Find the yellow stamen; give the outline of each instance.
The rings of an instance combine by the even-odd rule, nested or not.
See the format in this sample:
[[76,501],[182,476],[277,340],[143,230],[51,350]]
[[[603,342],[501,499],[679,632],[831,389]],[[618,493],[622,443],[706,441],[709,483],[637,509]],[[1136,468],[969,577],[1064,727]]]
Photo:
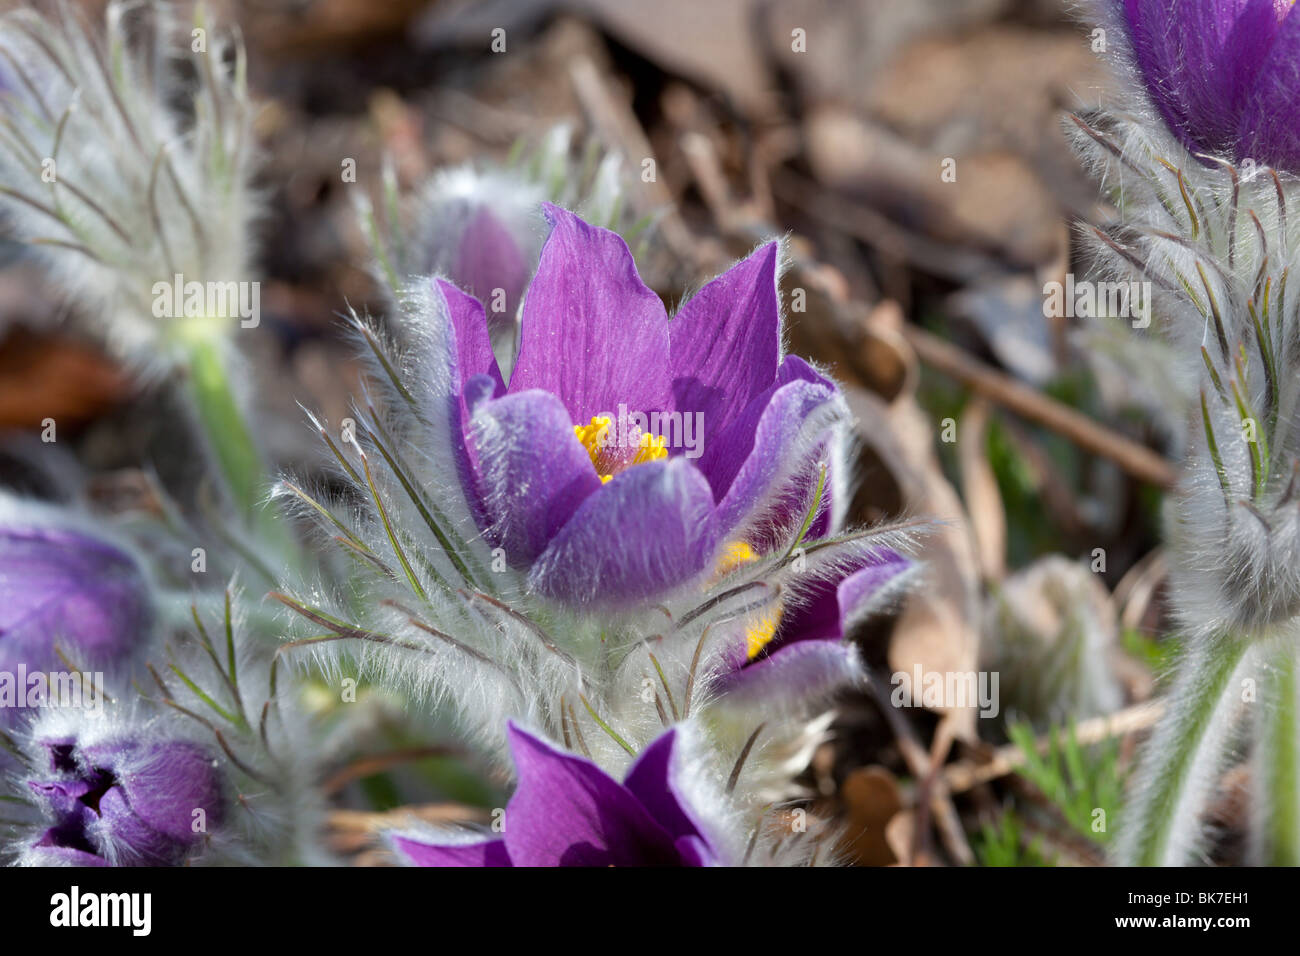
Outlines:
[[[782,607],[778,605],[747,631],[747,655],[749,659],[754,659],[774,637],[779,626],[782,616]],[[745,541],[737,540],[727,544],[715,568],[715,581],[750,563],[759,559],[760,555]]]
[[742,540],[738,540],[728,544],[719,560],[715,569],[715,577],[720,578],[753,561],[758,560],[758,555],[748,543]]
[[640,439],[639,449],[631,464],[639,464],[664,459],[669,455],[666,449],[666,437],[643,434]]
[[603,484],[612,480],[612,474],[601,474],[597,462],[598,457],[604,445],[604,437],[613,422],[608,416],[596,416],[591,418],[590,424],[585,426],[579,425],[574,426],[575,435],[587,452]]
[[613,423],[609,416],[594,416],[588,425],[574,425],[575,435],[587,452],[602,483],[608,483],[616,472],[634,465],[668,458],[667,437],[641,434],[635,455],[630,460],[620,459],[617,449],[611,453],[608,433]]
[[755,658],[772,639],[777,631],[782,615],[782,609],[778,606],[772,613],[762,618],[759,623],[750,628],[747,632],[747,655],[749,659]]

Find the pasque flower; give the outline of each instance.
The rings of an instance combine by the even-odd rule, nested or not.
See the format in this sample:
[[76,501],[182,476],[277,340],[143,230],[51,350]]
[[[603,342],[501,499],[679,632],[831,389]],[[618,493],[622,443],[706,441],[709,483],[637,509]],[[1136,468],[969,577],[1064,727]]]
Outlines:
[[857,648],[846,639],[854,627],[895,599],[915,576],[916,564],[889,548],[878,553],[851,563],[848,572],[818,581],[787,609],[781,608],[749,630],[745,646],[735,646],[730,657],[732,670],[719,682],[725,693],[720,702],[725,706],[770,707],[781,700],[813,701],[861,676]]
[[1168,509],[1169,598],[1185,648],[1162,720],[1150,738],[1116,837],[1118,860],[1140,864],[1180,864],[1196,859],[1204,845],[1203,809],[1214,793],[1218,767],[1239,739],[1240,682],[1255,673],[1265,686],[1252,710],[1262,771],[1255,774],[1254,857],[1274,862],[1300,862],[1300,831],[1291,824],[1300,805],[1300,778],[1294,718],[1297,626],[1300,622],[1300,527],[1298,499],[1300,379],[1296,375],[1300,322],[1293,280],[1300,243],[1300,195],[1293,174],[1300,169],[1300,18],[1290,4],[1265,0],[1129,0],[1109,7],[1126,25],[1137,75],[1145,86],[1123,111],[1098,110],[1075,118],[1081,148],[1092,156],[1119,221],[1095,232],[1099,258],[1117,277],[1150,284],[1152,333],[1170,346],[1170,376],[1189,386],[1187,459]]
[[1122,10],[1136,59],[1150,97],[1171,129],[1190,151],[1222,157],[1238,163],[1245,160],[1292,171],[1300,171],[1300,74],[1295,65],[1300,55],[1300,14],[1295,13],[1293,0],[1122,0]]
[[570,212],[546,205],[552,230],[524,302],[520,350],[507,387],[488,345],[481,303],[442,283],[455,333],[470,496],[481,510],[485,532],[539,592],[567,602],[646,600],[707,570],[721,544],[748,530],[744,524],[761,508],[776,510],[799,438],[841,401],[833,384],[796,356],[781,357],[779,305],[776,293],[777,245],[771,242],[693,296],[670,322],[661,300],[639,278],[626,245],[616,234],[587,225]]
[[62,667],[60,651],[78,667],[114,668],[146,643],[154,622],[152,595],[143,571],[135,558],[115,544],[76,528],[67,520],[38,505],[0,496],[0,670],[11,671],[20,664],[33,671]]
[[507,732],[518,780],[516,789],[505,809],[502,836],[488,839],[469,838],[456,842],[431,842],[419,835],[394,835],[393,846],[411,863],[421,866],[701,866],[719,863],[716,851],[679,783],[681,770],[675,755],[677,732],[670,729],[645,749],[620,783],[591,761],[565,752],[512,724]]
[[[423,694],[448,695],[465,726],[504,757],[506,720],[520,719],[617,774],[668,726],[684,723],[729,692],[729,675],[747,662],[750,642],[768,643],[785,617],[777,653],[744,669],[773,678],[765,684],[772,712],[760,744],[743,746],[755,729],[747,710],[729,725],[741,730],[714,738],[729,766],[746,753],[758,761],[806,720],[809,699],[858,674],[854,651],[831,640],[798,642],[804,610],[815,617],[844,578],[847,615],[867,605],[864,593],[893,575],[856,573],[895,565],[900,538],[880,529],[845,531],[842,446],[849,411],[834,383],[798,358],[782,354],[777,243],[766,244],[689,298],[671,320],[659,297],[642,282],[624,239],[552,204],[542,206],[552,227],[524,297],[519,348],[508,377],[496,360],[482,303],[444,278],[417,280],[403,289],[395,348],[360,321],[357,329],[374,356],[373,399],[355,410],[353,433],[319,430],[364,505],[359,512],[320,501],[291,480],[280,488],[355,558],[365,597],[360,602],[294,581],[278,598],[332,638],[309,645],[323,657],[348,640],[374,679]],[[839,637],[839,609],[816,636]],[[747,801],[753,775],[741,774],[736,800]]]
[[220,826],[226,808],[214,756],[188,740],[113,734],[100,739],[50,738],[39,741],[48,762],[27,780],[28,789],[48,818],[50,824],[28,847],[19,862],[31,865],[117,866],[132,865],[175,865],[202,842],[210,827]]

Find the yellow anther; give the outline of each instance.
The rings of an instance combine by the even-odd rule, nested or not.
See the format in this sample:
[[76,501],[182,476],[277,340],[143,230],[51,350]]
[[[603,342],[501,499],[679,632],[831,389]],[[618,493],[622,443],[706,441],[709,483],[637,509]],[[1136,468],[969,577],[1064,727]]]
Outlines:
[[732,572],[738,568],[758,559],[758,555],[748,543],[742,540],[738,540],[728,544],[719,560],[715,569],[715,578],[720,578]]
[[[759,559],[760,555],[744,540],[737,540],[727,544],[715,567],[714,580],[718,580],[740,568]],[[778,604],[773,610],[747,631],[747,654],[749,659],[754,659],[775,636],[782,617],[782,607]]]
[[755,658],[772,639],[777,631],[782,615],[782,609],[778,606],[772,613],[763,617],[759,622],[747,631],[747,655],[749,659]]
[[597,416],[592,418],[589,425],[582,425],[574,426],[575,435],[588,452],[594,461],[602,445],[605,435],[612,423],[611,419],[607,416]]
[[666,445],[666,437],[643,434],[640,439],[638,451],[631,464],[637,464],[664,459],[668,456]]
[[597,471],[598,476],[603,484],[612,480],[612,474],[600,474],[598,459],[604,446],[604,438],[613,421],[607,416],[593,416],[588,425],[575,425],[574,430],[576,438],[584,447]]
[[610,440],[610,431],[614,421],[608,416],[596,416],[591,418],[589,425],[574,425],[575,436],[587,452],[595,470],[602,483],[608,483],[616,473],[629,466],[668,458],[667,441],[665,437],[646,434],[640,436],[635,453],[631,459],[624,458],[621,447],[615,447]]

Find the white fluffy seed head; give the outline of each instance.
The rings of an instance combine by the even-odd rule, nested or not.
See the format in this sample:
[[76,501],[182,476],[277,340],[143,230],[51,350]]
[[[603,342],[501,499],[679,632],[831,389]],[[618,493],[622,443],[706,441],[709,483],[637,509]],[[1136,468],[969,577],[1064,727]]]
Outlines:
[[190,32],[161,4],[114,2],[108,8],[105,28],[89,27],[69,5],[60,4],[46,17],[26,8],[0,17],[0,201],[11,235],[28,243],[57,287],[97,334],[146,377],[165,374],[178,360],[178,337],[196,332],[195,322],[234,328],[239,316],[186,316],[176,303],[158,313],[157,282],[237,283],[248,280],[249,226],[258,209],[248,184],[254,149],[241,49],[233,38],[197,21]]

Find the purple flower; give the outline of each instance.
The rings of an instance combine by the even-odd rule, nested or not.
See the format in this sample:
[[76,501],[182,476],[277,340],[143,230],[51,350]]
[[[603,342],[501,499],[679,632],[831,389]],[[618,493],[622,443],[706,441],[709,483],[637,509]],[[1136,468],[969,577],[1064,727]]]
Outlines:
[[209,828],[221,825],[225,809],[216,762],[202,747],[184,740],[144,741],[125,736],[87,744],[68,738],[40,741],[49,759],[47,772],[27,784],[51,824],[27,849],[23,862],[36,865],[117,866],[132,865],[177,865],[202,842]]
[[843,405],[833,384],[795,356],[781,356],[776,243],[768,243],[693,296],[670,321],[660,298],[641,281],[627,246],[616,233],[590,226],[565,209],[543,206],[552,229],[523,303],[520,347],[507,388],[493,355],[481,303],[440,280],[451,318],[465,438],[464,473],[488,540],[546,597],[576,603],[648,600],[710,569],[720,544],[745,536],[760,512],[779,515],[784,507],[807,508],[808,473]]
[[1192,152],[1226,157],[1238,163],[1247,160],[1292,171],[1300,170],[1300,15],[1294,14],[1291,0],[1123,0],[1123,10],[1136,58],[1152,100],[1180,141]]
[[[846,574],[818,581],[789,612],[778,610],[748,631],[747,646],[734,649],[730,663],[733,669],[722,677],[717,688],[725,692],[725,702],[742,706],[768,703],[778,700],[806,700],[821,696],[856,678],[861,672],[855,645],[844,640],[851,630],[902,590],[911,577],[916,565],[893,550],[885,549],[855,563]],[[744,561],[749,557],[738,551],[732,554],[733,560]]]
[[440,274],[485,305],[495,338],[513,340],[513,335],[506,335],[514,320],[538,256],[540,242],[535,233],[536,198],[530,190],[522,189],[502,177],[480,177],[459,169],[435,181],[426,200],[420,228],[423,239],[419,246],[427,251],[427,260],[410,264],[421,274]]
[[108,666],[123,659],[143,642],[154,620],[148,589],[141,569],[130,556],[109,543],[65,528],[11,523],[0,529],[0,670],[11,671],[21,663],[32,671],[62,667],[55,647],[63,648],[76,666]]
[[643,751],[620,785],[591,761],[564,752],[511,724],[507,732],[518,779],[517,787],[505,809],[503,837],[459,843],[430,843],[412,836],[395,836],[392,842],[401,854],[417,866],[702,866],[717,863],[717,855],[681,794],[674,757],[676,730],[668,730]]

